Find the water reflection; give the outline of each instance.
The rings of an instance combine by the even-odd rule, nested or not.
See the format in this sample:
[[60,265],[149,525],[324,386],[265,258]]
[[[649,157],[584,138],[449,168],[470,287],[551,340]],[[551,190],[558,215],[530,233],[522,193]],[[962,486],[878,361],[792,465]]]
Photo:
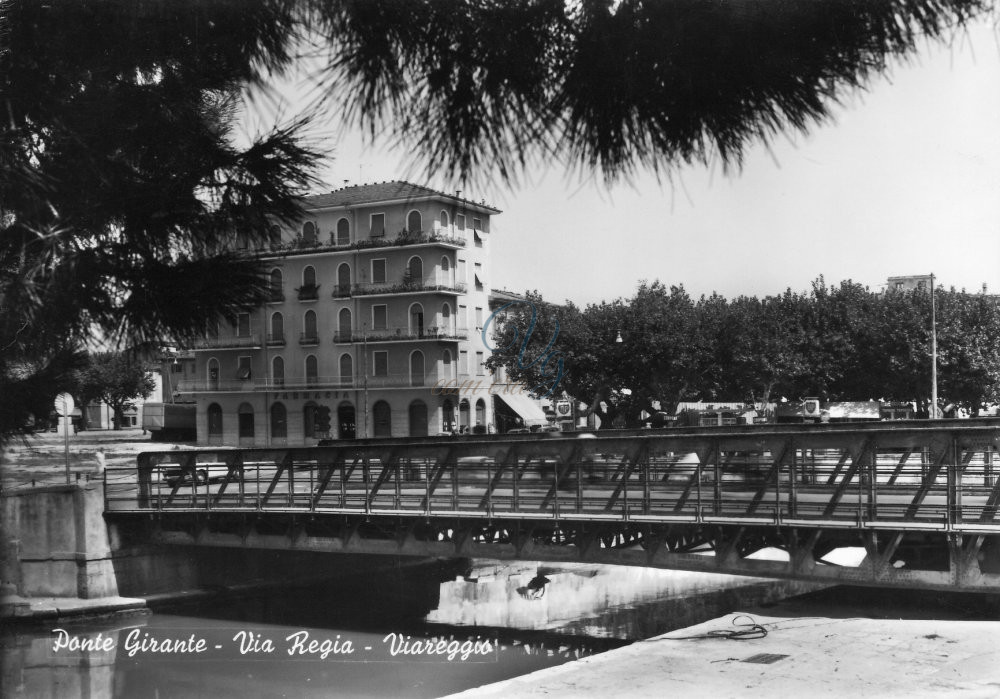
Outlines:
[[[510,564],[478,562],[458,568],[448,566],[419,573],[400,570],[342,584],[290,589],[258,597],[199,603],[127,619],[60,623],[64,634],[53,634],[53,628],[17,629],[0,632],[0,659],[5,697],[227,697],[438,696],[543,669],[726,612],[731,604],[790,593],[788,584],[701,574],[606,566]],[[744,594],[739,602],[724,596]]]

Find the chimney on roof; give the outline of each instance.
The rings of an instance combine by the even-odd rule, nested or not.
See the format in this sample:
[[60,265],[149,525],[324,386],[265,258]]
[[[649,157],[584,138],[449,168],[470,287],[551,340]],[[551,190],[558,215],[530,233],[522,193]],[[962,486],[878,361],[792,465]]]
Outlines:
[[985,283],[982,283],[982,293],[985,294],[987,293],[987,283],[983,282]]
[[456,190],[455,189],[455,194],[456,198],[460,198],[462,190],[460,189]]

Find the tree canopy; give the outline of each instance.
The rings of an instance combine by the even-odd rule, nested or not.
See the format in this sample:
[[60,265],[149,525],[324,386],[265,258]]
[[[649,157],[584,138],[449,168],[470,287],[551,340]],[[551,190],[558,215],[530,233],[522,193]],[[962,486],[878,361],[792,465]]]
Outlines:
[[556,162],[616,180],[641,167],[663,172],[678,164],[712,160],[737,166],[747,145],[787,130],[800,131],[827,117],[831,105],[927,37],[942,39],[992,6],[985,0],[831,0],[821,2],[541,0],[301,0],[176,0],[52,2],[9,0],[0,7],[0,391],[0,441],[22,427],[30,413],[43,409],[71,369],[80,363],[79,346],[96,335],[130,347],[192,337],[210,320],[253,306],[264,297],[264,285],[254,261],[233,251],[236,238],[262,241],[276,225],[298,217],[300,196],[315,185],[312,174],[322,149],[305,141],[307,118],[275,125],[239,146],[237,105],[241,91],[289,68],[307,37],[324,47],[326,61],[316,81],[333,118],[407,147],[425,171],[466,181],[494,171],[512,181],[533,161]]
[[[922,291],[876,293],[849,280],[830,287],[820,278],[807,293],[789,291],[764,298],[740,297],[728,300],[716,295],[693,300],[681,287],[642,283],[634,297],[584,307],[548,305],[534,292],[526,297],[537,310],[536,326],[520,358],[510,351],[512,335],[523,336],[531,314],[532,305],[513,306],[496,317],[499,351],[489,361],[493,367],[504,367],[511,379],[530,387],[550,385],[541,364],[532,361],[544,352],[562,354],[564,374],[558,389],[590,405],[589,411],[601,417],[603,425],[639,426],[641,413],[673,412],[684,401],[741,401],[763,407],[776,400],[817,396],[824,400],[884,400],[916,403],[919,413],[929,414],[931,375],[931,294]],[[990,340],[1000,331],[1000,306],[992,295],[936,290],[939,394],[942,405],[950,403],[976,414],[986,404],[1000,402],[1000,346]]]
[[155,389],[156,385],[150,373],[149,366],[133,353],[123,352],[101,352],[89,356],[86,366],[77,374],[75,391],[82,407],[96,401],[103,401],[112,409],[114,429],[120,429],[123,413],[127,410],[134,407],[136,399],[149,397]]

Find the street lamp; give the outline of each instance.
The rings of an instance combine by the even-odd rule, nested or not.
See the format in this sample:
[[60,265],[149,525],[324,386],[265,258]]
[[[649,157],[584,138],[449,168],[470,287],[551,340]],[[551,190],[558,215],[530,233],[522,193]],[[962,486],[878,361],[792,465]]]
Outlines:
[[937,369],[936,316],[936,304],[934,284],[934,274],[930,274],[930,290],[932,306],[931,331],[932,351],[932,374],[931,397],[931,419],[939,417],[937,408],[938,402]]

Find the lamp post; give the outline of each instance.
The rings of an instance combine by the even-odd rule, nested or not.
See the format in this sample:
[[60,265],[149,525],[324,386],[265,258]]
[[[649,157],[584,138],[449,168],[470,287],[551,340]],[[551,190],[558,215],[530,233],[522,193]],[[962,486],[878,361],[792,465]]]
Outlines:
[[931,413],[930,417],[933,419],[938,417],[938,409],[937,362],[936,323],[936,303],[934,283],[934,274],[930,274],[930,289],[932,309],[931,326],[932,379],[931,388]]

